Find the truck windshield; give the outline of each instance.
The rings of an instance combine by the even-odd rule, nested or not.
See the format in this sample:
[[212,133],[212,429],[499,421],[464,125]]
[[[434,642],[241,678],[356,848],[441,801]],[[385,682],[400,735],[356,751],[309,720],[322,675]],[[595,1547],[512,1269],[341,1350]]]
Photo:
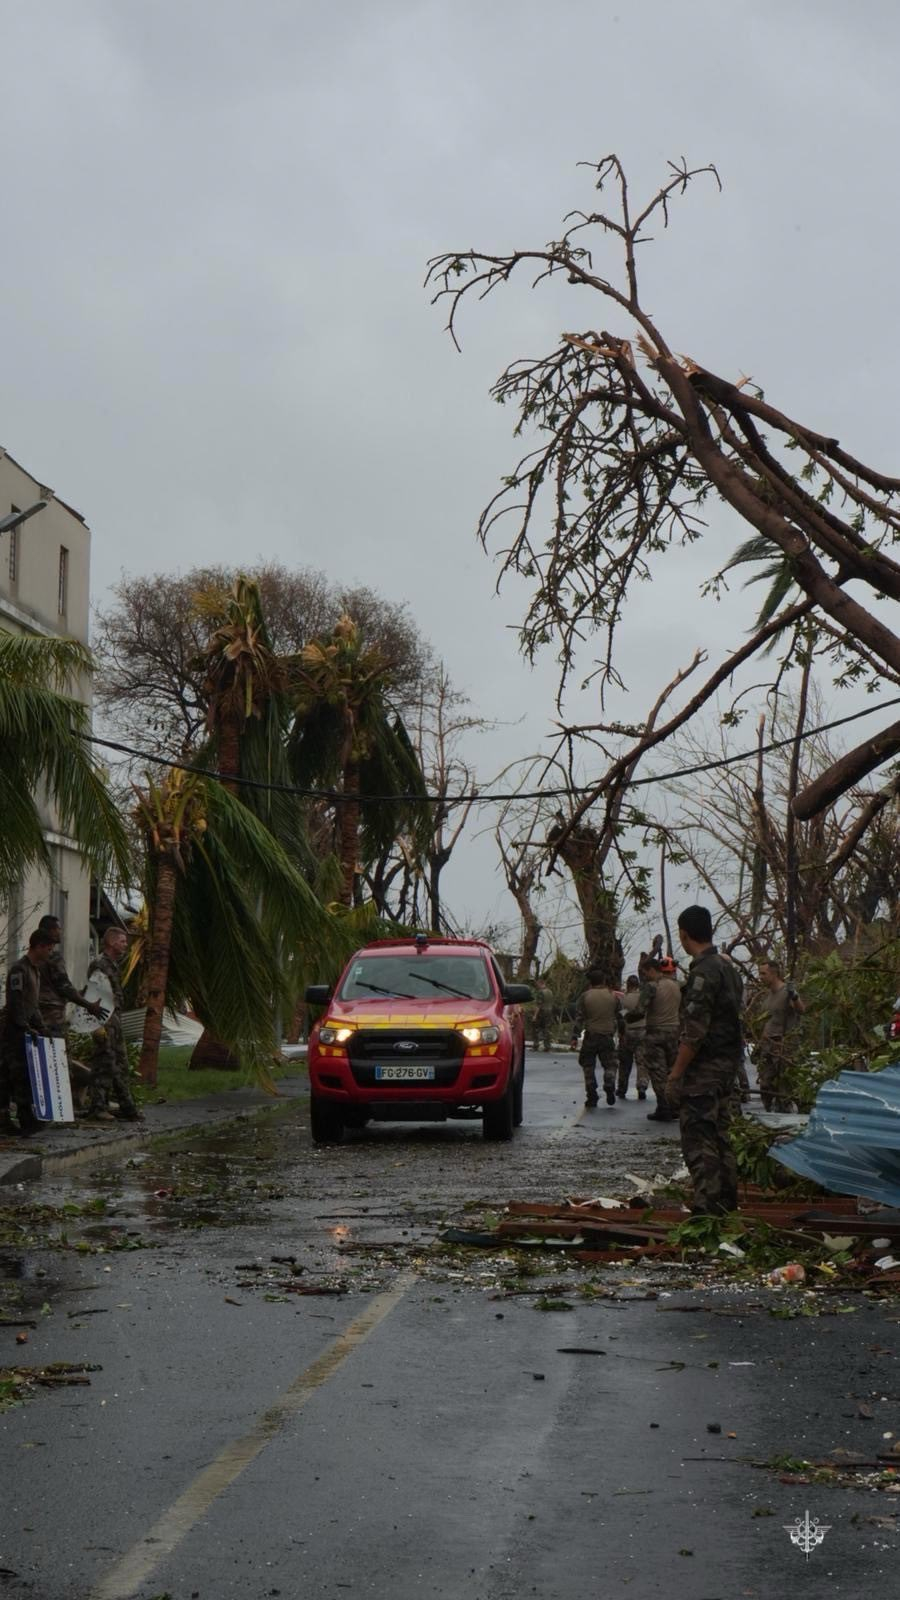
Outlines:
[[353,962],[340,989],[340,999],[347,1000],[366,998],[376,994],[408,999],[412,997],[435,1000],[445,996],[486,1002],[493,996],[486,964],[479,956],[443,955],[398,958],[378,956],[363,957]]

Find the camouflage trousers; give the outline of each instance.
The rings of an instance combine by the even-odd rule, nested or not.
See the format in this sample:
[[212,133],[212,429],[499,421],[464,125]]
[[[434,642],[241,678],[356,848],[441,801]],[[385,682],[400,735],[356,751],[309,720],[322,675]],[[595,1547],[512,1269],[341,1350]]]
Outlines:
[[646,1065],[640,1050],[644,1040],[642,1035],[630,1040],[626,1029],[624,1037],[620,1043],[618,1055],[619,1059],[617,1090],[623,1097],[627,1092],[633,1063],[636,1067],[636,1082],[639,1093],[645,1093],[650,1081]]
[[91,1062],[91,1088],[90,1111],[107,1110],[111,1098],[115,1100],[120,1110],[129,1113],[137,1113],[129,1082],[129,1069],[120,1017],[115,1012],[94,1035],[94,1053]]
[[541,1045],[545,1051],[549,1051],[551,1047],[550,1031],[552,1023],[552,1016],[549,1011],[539,1010],[534,1013],[532,1022],[533,1046],[537,1050]]
[[11,1103],[15,1103],[20,1120],[30,1121],[33,1117],[32,1096],[25,1054],[25,1034],[7,1024],[0,1054],[0,1113],[8,1115]]
[[793,1104],[786,1085],[791,1063],[790,1058],[781,1039],[763,1040],[759,1048],[756,1059],[757,1075],[764,1110],[791,1111]]
[[586,1100],[596,1102],[597,1096],[596,1066],[598,1061],[602,1069],[604,1092],[615,1094],[618,1060],[615,1038],[612,1034],[593,1033],[586,1030],[579,1052],[578,1060],[583,1072]]
[[668,1115],[673,1114],[668,1101],[666,1084],[678,1051],[678,1034],[674,1031],[653,1031],[646,1034],[640,1043],[638,1053],[639,1073],[642,1067],[653,1089],[659,1111]]
[[677,1094],[682,1150],[693,1184],[693,1212],[721,1214],[737,1208],[737,1165],[728,1135],[739,1063],[736,1057],[718,1057],[690,1063]]

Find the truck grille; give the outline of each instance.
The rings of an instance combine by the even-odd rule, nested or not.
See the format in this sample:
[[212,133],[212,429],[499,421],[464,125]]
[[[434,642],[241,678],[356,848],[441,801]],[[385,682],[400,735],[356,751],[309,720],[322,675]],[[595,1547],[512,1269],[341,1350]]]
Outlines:
[[[434,1084],[417,1086],[425,1089],[451,1085],[456,1081],[465,1051],[465,1040],[456,1029],[406,1029],[392,1029],[356,1030],[347,1043],[348,1057],[354,1080],[361,1086],[376,1086],[375,1066],[408,1062],[412,1064],[435,1065]],[[414,1045],[415,1049],[397,1048],[403,1044]]]

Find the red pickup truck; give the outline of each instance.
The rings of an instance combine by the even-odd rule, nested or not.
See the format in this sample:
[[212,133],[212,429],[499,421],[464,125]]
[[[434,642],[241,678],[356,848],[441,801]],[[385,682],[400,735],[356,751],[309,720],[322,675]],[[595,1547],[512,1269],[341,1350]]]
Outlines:
[[362,1128],[370,1121],[434,1121],[481,1116],[484,1139],[506,1142],[522,1120],[525,1052],[522,1006],[533,998],[528,985],[507,983],[488,945],[480,941],[421,936],[376,941],[355,952],[334,987],[316,985],[306,990],[307,1003],[325,1008],[310,1034],[308,1055],[312,1138],[316,1144],[339,1142],[345,1128]]

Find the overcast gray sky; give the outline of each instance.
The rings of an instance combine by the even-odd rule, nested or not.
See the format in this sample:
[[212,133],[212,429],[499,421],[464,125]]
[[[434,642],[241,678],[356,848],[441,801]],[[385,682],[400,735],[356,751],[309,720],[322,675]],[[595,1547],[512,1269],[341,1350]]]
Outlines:
[[[494,569],[472,536],[478,511],[515,459],[508,414],[488,400],[489,382],[510,358],[552,346],[568,318],[557,298],[517,288],[465,318],[463,355],[455,353],[421,286],[426,257],[450,247],[512,248],[557,238],[562,212],[591,199],[591,179],[575,165],[616,149],[639,189],[655,190],[671,155],[719,165],[725,192],[699,185],[676,209],[670,233],[644,260],[649,304],[673,346],[728,374],[751,373],[773,399],[894,470],[898,7],[886,0],[852,8],[835,0],[538,0],[0,0],[0,57],[4,134],[0,443],[85,514],[94,532],[94,598],[121,573],[265,556],[310,566],[408,601],[423,631],[482,714],[509,724],[482,743],[478,762],[485,774],[540,744],[553,713],[554,665],[549,657],[533,673],[516,653],[522,591],[493,596]],[[727,555],[735,536],[722,522],[707,550],[672,559],[671,581],[644,592],[620,661],[634,716],[659,680],[703,642],[720,649],[742,629],[745,608],[699,601],[699,575]],[[466,920],[513,915],[479,844],[451,877],[451,904]]]

